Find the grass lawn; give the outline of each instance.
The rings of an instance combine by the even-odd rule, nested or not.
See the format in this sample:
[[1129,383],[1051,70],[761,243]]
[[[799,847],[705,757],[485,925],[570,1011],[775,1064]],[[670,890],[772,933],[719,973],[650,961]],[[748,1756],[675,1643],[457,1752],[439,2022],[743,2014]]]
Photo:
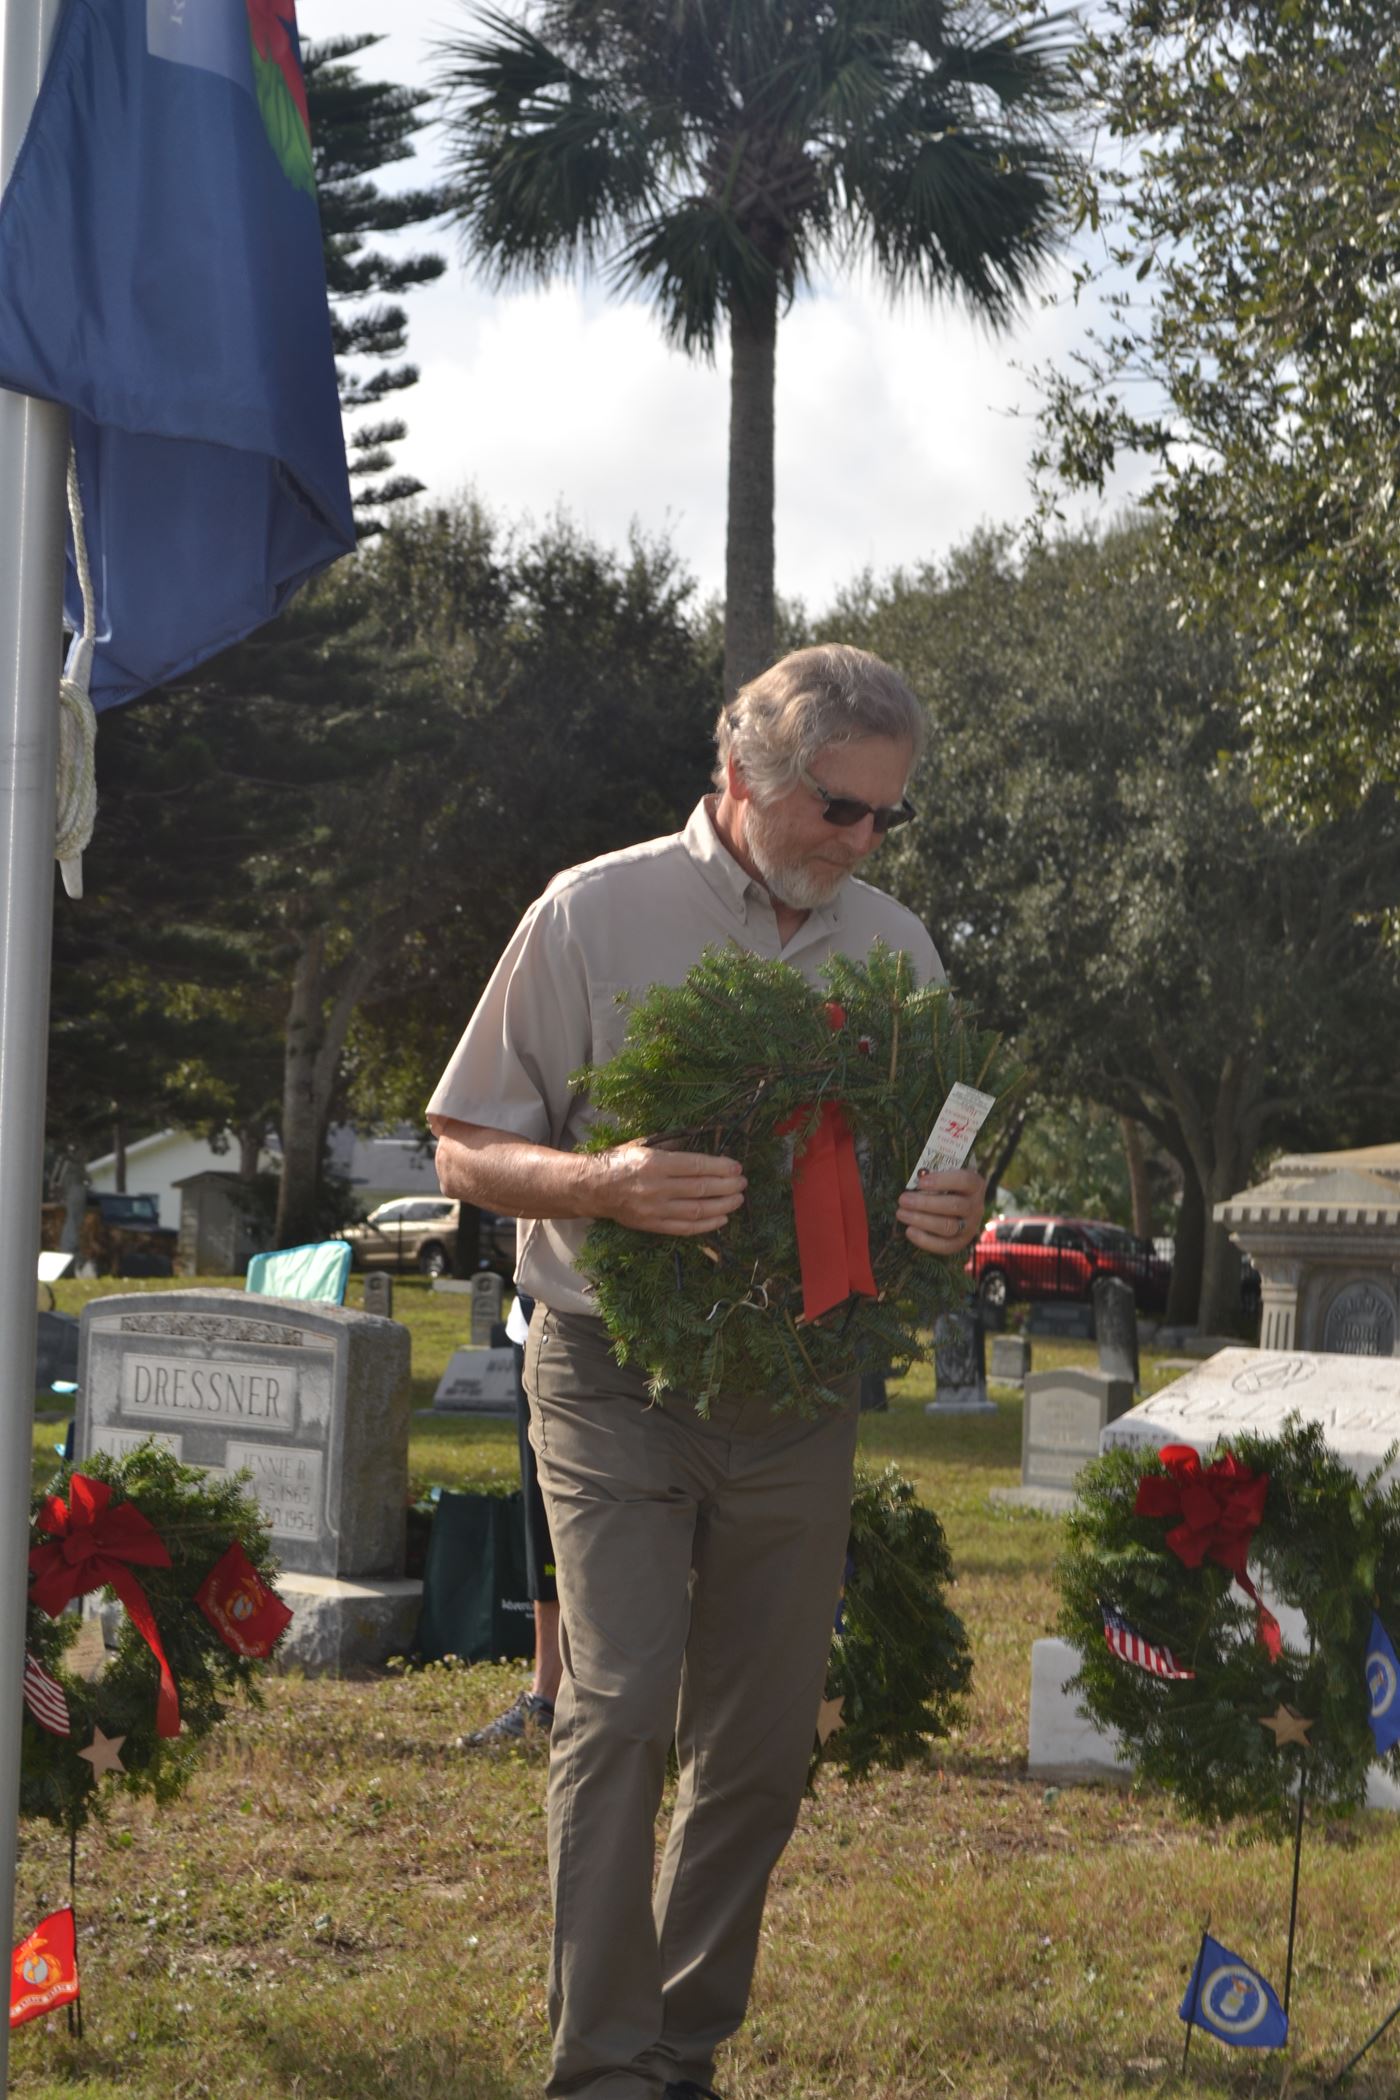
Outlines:
[[[944,1518],[960,1576],[956,1600],[972,1633],[977,1675],[966,1729],[926,1769],[819,1786],[774,1877],[750,2022],[716,2073],[731,2100],[1099,2099],[1172,2087],[1208,2094],[1320,2095],[1323,2080],[1400,1998],[1400,1817],[1311,1828],[1304,1857],[1292,2048],[1283,2057],[1229,2050],[1197,2036],[1184,2082],[1177,2012],[1202,1921],[1282,1988],[1290,1850],[1182,1826],[1166,1798],[1113,1787],[1048,1790],[1025,1776],[1030,1641],[1053,1628],[1056,1521],[992,1507],[987,1490],[1019,1478],[1020,1401],[1003,1392],[995,1416],[930,1421],[928,1372],[891,1386],[891,1410],[863,1421],[865,1458],[897,1461]],[[356,1682],[274,1678],[262,1712],[239,1709],[219,1733],[186,1800],[162,1812],[122,1800],[79,1844],[78,1895],[87,2033],[74,2043],[60,2016],[17,2031],[11,2043],[12,2092],[41,2100],[79,2092],[91,2100],[515,2100],[540,2092],[546,2049],[543,1971],[548,1926],[540,1761],[516,1756],[484,1760],[453,1753],[450,1740],[500,1707],[521,1681],[515,1669],[438,1667]],[[463,1485],[515,1477],[514,1425],[434,1419],[425,1411],[466,1309],[413,1281],[396,1290],[396,1310],[414,1332],[413,1479]],[[21,1836],[19,1929],[66,1898],[66,1844],[44,1825]],[[1400,2094],[1400,2022],[1344,2089],[1364,2100]],[[1036,1342],[1036,1362],[1091,1360],[1091,1347]],[[110,1286],[61,1285],[62,1311]],[[60,1430],[48,1422],[35,1435],[47,1451]]]

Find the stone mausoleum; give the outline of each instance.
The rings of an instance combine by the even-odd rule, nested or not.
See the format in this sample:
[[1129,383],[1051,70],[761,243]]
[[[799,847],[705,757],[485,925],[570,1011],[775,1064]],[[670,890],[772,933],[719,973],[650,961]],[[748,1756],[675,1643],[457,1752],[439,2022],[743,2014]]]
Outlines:
[[1400,1297],[1400,1143],[1347,1151],[1286,1156],[1277,1163],[1265,1181],[1218,1206],[1215,1215],[1259,1270],[1262,1287],[1260,1348],[1266,1351],[1309,1351],[1389,1357],[1396,1354]]

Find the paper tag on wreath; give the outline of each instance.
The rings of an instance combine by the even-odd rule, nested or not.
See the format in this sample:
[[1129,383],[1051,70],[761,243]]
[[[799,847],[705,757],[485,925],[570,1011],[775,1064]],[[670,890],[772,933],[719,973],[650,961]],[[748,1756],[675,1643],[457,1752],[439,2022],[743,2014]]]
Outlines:
[[962,1167],[968,1158],[978,1134],[995,1104],[995,1097],[961,1083],[955,1083],[949,1093],[911,1175],[909,1186],[913,1187],[922,1171],[951,1171]]

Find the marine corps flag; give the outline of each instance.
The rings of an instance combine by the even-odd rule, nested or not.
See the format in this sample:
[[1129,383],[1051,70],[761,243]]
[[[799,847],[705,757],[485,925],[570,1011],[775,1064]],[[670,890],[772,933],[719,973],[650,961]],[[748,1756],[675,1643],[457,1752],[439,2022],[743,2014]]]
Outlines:
[[13,1951],[10,2015],[11,2028],[79,1998],[74,1911],[66,1907],[47,1916]]
[[[67,0],[33,116],[0,207],[0,385],[69,408],[98,618],[90,697],[99,711],[185,672],[275,615],[301,583],[355,544],[330,330],[321,238],[293,0]],[[80,630],[81,604],[71,540],[65,606]]]
[[272,1588],[264,1584],[241,1545],[235,1541],[210,1571],[196,1593],[195,1600],[221,1639],[235,1652],[247,1658],[266,1658],[294,1615]]

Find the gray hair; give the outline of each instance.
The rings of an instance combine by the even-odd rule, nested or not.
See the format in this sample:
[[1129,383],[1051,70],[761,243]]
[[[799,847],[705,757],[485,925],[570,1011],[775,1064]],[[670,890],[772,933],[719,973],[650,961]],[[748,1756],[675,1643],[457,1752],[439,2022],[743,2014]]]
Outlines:
[[820,750],[877,736],[910,744],[915,765],[925,744],[926,720],[922,706],[899,675],[874,655],[847,645],[825,644],[791,652],[747,684],[721,710],[715,731],[718,758],[713,781],[723,790],[731,755],[757,801],[763,804],[790,790]]

